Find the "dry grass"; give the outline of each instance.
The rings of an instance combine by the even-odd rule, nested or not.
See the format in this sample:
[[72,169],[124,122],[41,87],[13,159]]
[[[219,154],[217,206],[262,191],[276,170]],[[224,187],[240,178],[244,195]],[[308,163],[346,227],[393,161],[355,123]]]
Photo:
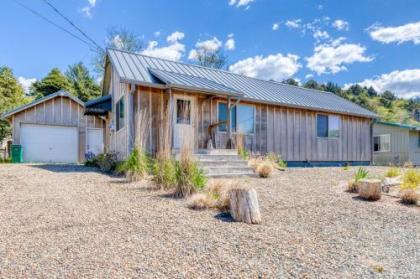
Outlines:
[[418,200],[418,196],[416,192],[416,190],[412,189],[404,189],[406,190],[402,190],[401,197],[401,202],[405,204],[409,204],[413,205],[417,204]]
[[391,178],[400,176],[401,174],[400,170],[396,167],[392,167],[388,169],[385,174],[385,177]]
[[263,162],[259,164],[256,171],[257,171],[258,175],[262,178],[268,178],[272,172],[273,170],[273,166],[272,162],[267,161],[263,161]]
[[230,189],[238,187],[238,183],[237,181],[229,180],[215,180],[213,181],[212,181],[206,186],[205,191],[209,193],[211,197],[215,200],[215,208],[219,209],[221,211],[226,211],[230,209],[229,197],[228,193]]
[[408,161],[403,164],[403,168],[414,168],[415,167],[413,163],[410,161]]
[[346,191],[350,193],[357,193],[359,188],[358,185],[358,183],[353,179],[348,182]]
[[248,165],[255,171],[256,171],[258,167],[263,161],[262,157],[254,157],[250,159],[249,158]]
[[194,210],[203,210],[213,208],[215,207],[215,200],[210,197],[207,193],[194,193],[189,199],[187,203],[187,207]]

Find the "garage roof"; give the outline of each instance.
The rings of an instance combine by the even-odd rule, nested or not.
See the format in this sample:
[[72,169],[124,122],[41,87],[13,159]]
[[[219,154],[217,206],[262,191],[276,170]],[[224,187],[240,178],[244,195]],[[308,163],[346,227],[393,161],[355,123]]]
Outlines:
[[273,81],[268,81],[249,77],[222,70],[209,68],[172,61],[114,49],[108,49],[107,53],[112,64],[116,70],[122,81],[132,83],[150,86],[171,87],[182,86],[197,90],[206,91],[214,90],[223,92],[232,95],[242,95],[241,99],[256,102],[322,111],[339,113],[359,116],[371,118],[377,118],[376,114],[332,93],[293,86]]
[[28,104],[19,107],[7,112],[2,115],[1,114],[1,118],[8,118],[15,114],[30,108],[39,104],[47,101],[56,97],[68,97],[82,106],[84,106],[84,103],[79,99],[75,96],[64,90],[61,90],[57,92],[36,100]]

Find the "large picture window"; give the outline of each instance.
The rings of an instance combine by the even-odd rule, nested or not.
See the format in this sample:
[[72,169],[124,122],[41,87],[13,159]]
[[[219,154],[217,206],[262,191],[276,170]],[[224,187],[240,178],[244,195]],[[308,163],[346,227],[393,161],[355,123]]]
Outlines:
[[124,97],[123,97],[117,102],[116,107],[116,130],[118,131],[124,127],[125,123],[125,110],[124,101]]
[[340,118],[339,116],[331,115],[318,114],[317,117],[317,135],[318,137],[327,138],[338,138],[340,135]]
[[374,151],[377,152],[390,152],[390,135],[388,134],[383,134],[385,135],[380,135],[374,136]]
[[[233,107],[231,111],[231,128],[232,132],[238,132],[246,134],[252,134],[254,131],[254,107],[250,105],[238,105]],[[222,122],[227,120],[227,104],[220,102],[218,105],[218,122]],[[218,126],[218,130],[223,132],[227,131],[226,123]]]

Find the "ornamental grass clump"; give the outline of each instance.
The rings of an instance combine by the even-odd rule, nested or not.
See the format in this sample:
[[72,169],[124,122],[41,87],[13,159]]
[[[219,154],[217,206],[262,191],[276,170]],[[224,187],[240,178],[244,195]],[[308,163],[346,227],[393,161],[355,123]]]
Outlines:
[[359,184],[360,180],[367,178],[368,174],[368,171],[365,169],[361,167],[360,167],[357,171],[355,175],[354,174],[354,179],[353,179],[348,182],[346,191],[352,193],[357,193],[359,189]]
[[400,176],[401,174],[400,170],[399,169],[395,167],[392,167],[388,169],[385,174],[385,177],[391,178]]
[[258,165],[257,170],[256,170],[259,176],[259,177],[264,178],[268,178],[273,170],[273,166],[272,162],[271,162],[267,160],[264,161]]
[[412,169],[414,170],[409,170],[404,174],[403,183],[400,187],[401,193],[401,202],[407,204],[416,204],[418,200],[418,195],[416,191],[420,183],[420,175],[419,171]]
[[287,163],[282,159],[281,155],[271,152],[273,153],[268,153],[266,159],[271,162],[272,162],[274,168],[281,170],[285,170],[286,166],[287,168]]
[[220,179],[219,180],[215,180],[211,182],[206,186],[205,191],[215,202],[214,203],[214,207],[223,212],[228,210],[230,209],[230,205],[229,196],[228,194],[229,190],[238,186],[238,182],[232,180],[228,180]]
[[141,152],[136,148],[134,148],[128,157],[118,167],[117,171],[120,173],[124,173],[129,181],[138,181],[145,177],[148,174],[149,162],[147,155],[145,153]]
[[194,210],[203,210],[213,208],[215,204],[215,200],[211,198],[211,196],[207,193],[195,193],[189,198],[187,203],[187,207]]

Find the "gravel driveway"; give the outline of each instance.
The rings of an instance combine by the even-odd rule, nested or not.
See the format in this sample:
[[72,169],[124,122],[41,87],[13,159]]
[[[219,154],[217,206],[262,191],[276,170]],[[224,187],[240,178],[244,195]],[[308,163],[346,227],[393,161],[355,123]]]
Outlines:
[[[354,194],[344,193],[338,181],[350,178],[356,169],[346,171],[340,168],[292,169],[276,174],[268,179],[249,178],[245,182],[254,184],[259,195],[263,224],[255,225],[228,222],[215,211],[198,212],[187,209],[184,201],[171,199],[162,192],[152,191],[148,183],[128,184],[119,178],[113,178],[81,166],[56,166],[0,165],[0,277],[7,278],[84,277],[107,278],[137,277],[144,278],[289,278],[420,278],[420,208],[400,205],[395,198],[387,197],[378,202],[370,203],[357,199]],[[370,173],[379,174],[385,169],[371,167]]]

